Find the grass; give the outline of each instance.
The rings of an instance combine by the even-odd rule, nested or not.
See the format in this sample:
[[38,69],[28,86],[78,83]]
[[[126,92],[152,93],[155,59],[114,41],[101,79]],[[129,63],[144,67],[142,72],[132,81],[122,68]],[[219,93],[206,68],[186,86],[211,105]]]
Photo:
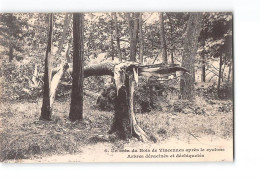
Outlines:
[[[0,127],[0,157],[2,161],[14,159],[36,158],[56,154],[76,153],[80,151],[80,147],[87,145],[94,145],[98,142],[112,142],[115,147],[121,147],[128,141],[121,141],[114,136],[107,135],[113,120],[113,112],[105,112],[94,108],[95,102],[92,98],[86,96],[84,106],[84,120],[82,121],[73,123],[68,121],[69,106],[70,102],[69,99],[56,101],[53,111],[53,121],[49,122],[39,121],[41,101],[35,102],[28,102],[24,101],[18,102],[2,102],[0,116],[1,120]],[[218,138],[231,139],[233,136],[233,119],[232,106],[232,102],[227,100],[225,101],[213,100],[207,101],[202,97],[198,97],[191,103],[186,101],[182,101],[169,97],[165,103],[165,107],[160,111],[153,111],[149,113],[139,113],[135,115],[140,126],[150,137],[153,142],[159,142],[170,137],[180,140],[188,141],[192,137],[198,138],[206,136],[213,138]]]

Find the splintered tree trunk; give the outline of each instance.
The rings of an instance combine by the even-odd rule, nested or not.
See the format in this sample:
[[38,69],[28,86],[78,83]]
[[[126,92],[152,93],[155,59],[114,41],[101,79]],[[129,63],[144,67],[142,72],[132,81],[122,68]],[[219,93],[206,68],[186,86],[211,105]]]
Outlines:
[[168,64],[167,57],[166,41],[165,38],[164,25],[164,21],[163,14],[161,11],[159,20],[160,22],[160,38],[161,42],[162,56],[163,62],[164,64]]
[[69,117],[71,121],[82,120],[83,118],[83,61],[84,47],[83,40],[84,24],[83,26],[84,19],[84,15],[81,13],[74,13],[73,16],[73,69],[72,78],[73,76],[72,87],[71,99],[70,112]]
[[117,17],[116,13],[113,13],[114,17],[115,25],[116,38],[117,46],[118,57],[121,62],[122,60],[122,58],[120,46],[120,39],[118,30],[118,26]]
[[114,121],[112,125],[111,129],[109,132],[110,134],[116,132],[119,137],[124,140],[129,139],[132,137],[135,137],[142,141],[146,141],[148,140],[148,136],[146,134],[140,127],[137,123],[134,112],[134,104],[133,100],[134,96],[134,85],[133,74],[129,74],[131,75],[126,75],[125,84],[125,85],[120,88],[116,97],[115,102],[115,112]]
[[40,120],[51,120],[52,111],[51,107],[50,98],[50,93],[51,75],[52,77],[51,70],[51,50],[53,31],[53,14],[49,14],[49,24],[48,41],[47,48],[45,58],[45,66],[43,82],[44,82],[43,87],[43,102],[41,110],[41,115]]
[[219,69],[218,81],[217,88],[218,95],[220,98],[221,93],[220,95],[220,89],[222,74],[221,76],[222,72],[222,68],[221,70],[222,66],[222,62],[223,64],[222,59],[222,55],[220,55]]
[[184,48],[182,60],[182,67],[186,68],[189,72],[191,74],[186,74],[182,75],[180,83],[180,90],[182,99],[192,99],[194,95],[194,89],[195,75],[194,64],[197,52],[198,44],[198,39],[200,32],[201,21],[202,17],[201,13],[191,13],[189,18],[186,32],[186,36],[184,44]]
[[144,42],[142,28],[143,21],[142,20],[142,15],[140,12],[139,21],[139,35],[140,33],[139,37],[140,47],[139,55],[140,63],[144,64],[142,63],[144,63],[143,59],[144,47]]

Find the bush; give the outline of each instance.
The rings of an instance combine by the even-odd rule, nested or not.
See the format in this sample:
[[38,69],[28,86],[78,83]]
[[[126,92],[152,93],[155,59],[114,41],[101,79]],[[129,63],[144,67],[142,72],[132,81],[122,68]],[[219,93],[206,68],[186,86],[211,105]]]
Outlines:
[[[161,100],[162,97],[166,97],[167,90],[167,86],[157,81],[154,81],[148,84],[148,83],[141,79],[139,83],[135,88],[134,98],[135,108],[135,112],[140,113],[145,113],[155,109],[160,110],[162,109],[162,105]],[[103,90],[101,94],[98,98],[96,103],[98,108],[105,111],[113,111],[114,109],[114,102],[116,95],[116,89],[114,84],[111,84],[111,85],[103,89]]]

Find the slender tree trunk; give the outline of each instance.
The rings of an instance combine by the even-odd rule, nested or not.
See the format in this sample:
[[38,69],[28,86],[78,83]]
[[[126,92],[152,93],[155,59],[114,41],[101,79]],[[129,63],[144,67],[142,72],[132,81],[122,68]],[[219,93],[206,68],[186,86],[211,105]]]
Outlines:
[[61,39],[59,42],[58,48],[59,46],[56,56],[59,56],[62,50],[63,45],[66,38],[66,36],[68,32],[69,27],[72,16],[72,14],[66,13],[65,19],[64,22],[64,26],[62,34]]
[[13,46],[11,44],[9,47],[9,60],[10,62],[13,61]]
[[111,56],[113,61],[114,59],[114,45],[113,30],[113,18],[111,21],[110,28],[111,26],[110,33],[110,39],[111,51]]
[[[222,70],[221,74],[222,72],[221,77],[221,81],[224,82],[225,77],[225,73],[224,73],[226,65],[225,64],[224,62]],[[223,63],[223,62],[222,61],[222,63]]]
[[83,40],[84,36],[83,31],[84,33],[84,14],[80,13],[74,13],[73,16],[73,69],[72,78],[73,76],[72,87],[71,99],[70,112],[69,117],[71,121],[82,120],[83,118],[83,66],[84,44]]
[[202,82],[206,82],[206,73],[205,60],[203,56],[202,63],[202,73],[201,80]]
[[161,11],[159,20],[160,22],[160,38],[161,42],[162,56],[163,62],[164,64],[168,64],[167,55],[167,50],[165,37],[164,26],[164,21],[163,14]]
[[52,72],[51,67],[51,51],[53,32],[53,14],[49,14],[49,24],[48,41],[47,48],[45,58],[45,66],[43,82],[44,82],[43,87],[43,102],[41,110],[41,115],[40,120],[51,120],[52,112],[50,100],[50,88]]
[[113,13],[114,17],[115,25],[116,38],[117,46],[118,57],[120,62],[122,61],[122,57],[120,45],[120,38],[118,30],[118,26],[117,17],[116,13]]
[[220,92],[220,88],[222,75],[221,76],[222,72],[221,70],[222,66],[222,62],[223,64],[222,59],[222,55],[220,55],[219,68],[218,82],[217,87],[218,96],[220,97],[221,96]]
[[184,44],[184,48],[182,60],[182,67],[186,68],[189,71],[190,75],[186,74],[182,75],[180,82],[180,90],[182,99],[189,99],[189,100],[193,99],[194,95],[194,91],[195,73],[194,65],[197,52],[198,44],[198,38],[200,33],[202,16],[201,13],[190,13],[190,17],[189,18],[186,32],[186,36]]
[[230,77],[231,79],[230,75],[231,77],[232,65],[232,60],[229,65],[228,78],[228,82],[230,82]]
[[[174,64],[175,64],[174,59],[174,45],[173,30],[173,24],[172,20],[168,14],[167,12],[166,15],[169,21],[170,27],[170,40],[171,38],[170,43],[171,41],[170,53],[171,63]],[[175,78],[177,76],[175,72],[174,74]]]
[[139,53],[140,63],[144,64],[142,63],[144,63],[143,59],[144,47],[144,42],[142,28],[143,24],[142,26],[143,22],[142,17],[142,13],[140,13],[139,20],[139,30],[140,36],[139,34],[140,49]]

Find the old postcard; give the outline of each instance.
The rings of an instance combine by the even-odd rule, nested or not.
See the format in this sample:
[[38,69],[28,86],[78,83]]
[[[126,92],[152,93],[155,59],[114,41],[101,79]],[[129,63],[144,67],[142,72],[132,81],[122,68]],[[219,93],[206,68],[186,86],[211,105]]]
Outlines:
[[234,77],[233,54],[233,17],[231,12],[109,12],[105,13],[0,13],[0,161],[7,163],[48,163],[71,162],[212,162],[219,161],[229,162],[233,161],[234,116],[233,111],[233,81]]

